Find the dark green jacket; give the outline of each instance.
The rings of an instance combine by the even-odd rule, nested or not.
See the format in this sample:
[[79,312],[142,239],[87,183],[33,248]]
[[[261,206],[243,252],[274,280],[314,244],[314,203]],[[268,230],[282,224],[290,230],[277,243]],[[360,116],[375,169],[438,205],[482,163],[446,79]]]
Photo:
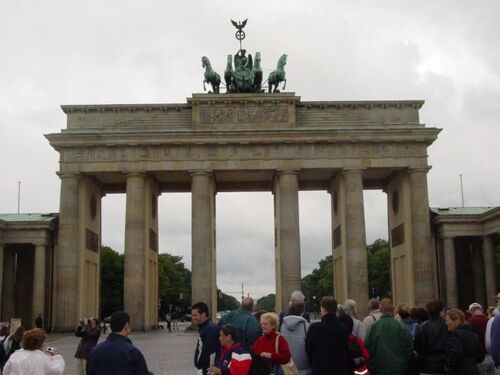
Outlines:
[[413,339],[408,329],[399,321],[392,316],[384,315],[371,327],[364,344],[370,353],[370,368],[373,375],[400,375],[404,373],[409,363],[413,350]]
[[237,337],[235,341],[241,343],[244,348],[248,351],[259,336],[262,334],[259,322],[255,318],[251,313],[241,309],[237,309],[232,311],[224,316],[219,322],[218,325],[221,326],[229,324],[233,326],[237,329]]

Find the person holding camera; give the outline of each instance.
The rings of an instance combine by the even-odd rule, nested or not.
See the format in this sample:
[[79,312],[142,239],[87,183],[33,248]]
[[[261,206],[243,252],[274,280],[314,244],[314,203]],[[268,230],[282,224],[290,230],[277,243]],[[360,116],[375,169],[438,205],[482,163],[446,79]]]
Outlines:
[[88,319],[83,317],[80,321],[80,325],[76,329],[75,334],[77,337],[81,337],[81,339],[75,354],[75,358],[77,358],[77,375],[86,375],[86,363],[89,357],[90,351],[97,345],[101,332],[99,328],[99,323],[97,319],[93,317]]
[[36,375],[59,375],[64,373],[65,363],[63,358],[56,348],[48,347],[46,353],[40,350],[46,338],[45,332],[41,329],[35,328],[24,333],[22,344],[23,348],[15,352],[11,355],[4,368],[3,373],[5,375],[25,374]]

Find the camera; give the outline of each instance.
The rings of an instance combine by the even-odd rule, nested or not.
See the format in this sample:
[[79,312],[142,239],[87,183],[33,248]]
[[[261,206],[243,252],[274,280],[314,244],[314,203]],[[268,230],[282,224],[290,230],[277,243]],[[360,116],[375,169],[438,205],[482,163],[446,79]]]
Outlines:
[[49,345],[46,349],[47,352],[51,354],[55,353],[56,352],[56,348],[50,346]]

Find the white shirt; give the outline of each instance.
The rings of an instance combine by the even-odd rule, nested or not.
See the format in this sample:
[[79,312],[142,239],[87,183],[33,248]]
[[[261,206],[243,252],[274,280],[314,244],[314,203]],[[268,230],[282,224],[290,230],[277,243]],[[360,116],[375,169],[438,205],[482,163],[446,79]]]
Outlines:
[[61,355],[57,355],[51,356],[39,350],[33,350],[35,351],[20,349],[12,354],[5,366],[3,371],[3,375],[60,375],[63,373],[65,366],[65,362]]

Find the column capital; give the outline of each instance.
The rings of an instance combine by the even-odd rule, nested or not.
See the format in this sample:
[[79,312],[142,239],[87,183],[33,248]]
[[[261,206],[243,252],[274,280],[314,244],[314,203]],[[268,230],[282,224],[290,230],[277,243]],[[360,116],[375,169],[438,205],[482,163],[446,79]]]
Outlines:
[[427,174],[428,172],[432,167],[431,166],[428,166],[424,167],[416,167],[408,168],[408,174],[420,173],[424,173]]
[[44,248],[48,245],[46,241],[44,240],[35,240],[31,242],[35,247],[35,248],[44,247]]
[[445,233],[443,233],[439,235],[439,238],[442,240],[455,240],[453,239],[457,236],[451,234]]
[[144,171],[122,171],[122,173],[126,175],[127,179],[129,177],[146,177],[146,172]]
[[288,175],[290,174],[295,175],[299,175],[297,174],[301,171],[298,169],[278,169],[276,172],[276,176]]
[[190,175],[193,176],[213,176],[213,170],[207,169],[201,169],[199,170],[189,170]]
[[81,173],[77,172],[63,172],[59,171],[55,173],[58,175],[61,180],[64,179],[77,179],[81,178]]
[[367,168],[358,167],[355,167],[351,168],[343,168],[342,170],[342,174],[346,175],[349,174],[363,174],[366,169]]

